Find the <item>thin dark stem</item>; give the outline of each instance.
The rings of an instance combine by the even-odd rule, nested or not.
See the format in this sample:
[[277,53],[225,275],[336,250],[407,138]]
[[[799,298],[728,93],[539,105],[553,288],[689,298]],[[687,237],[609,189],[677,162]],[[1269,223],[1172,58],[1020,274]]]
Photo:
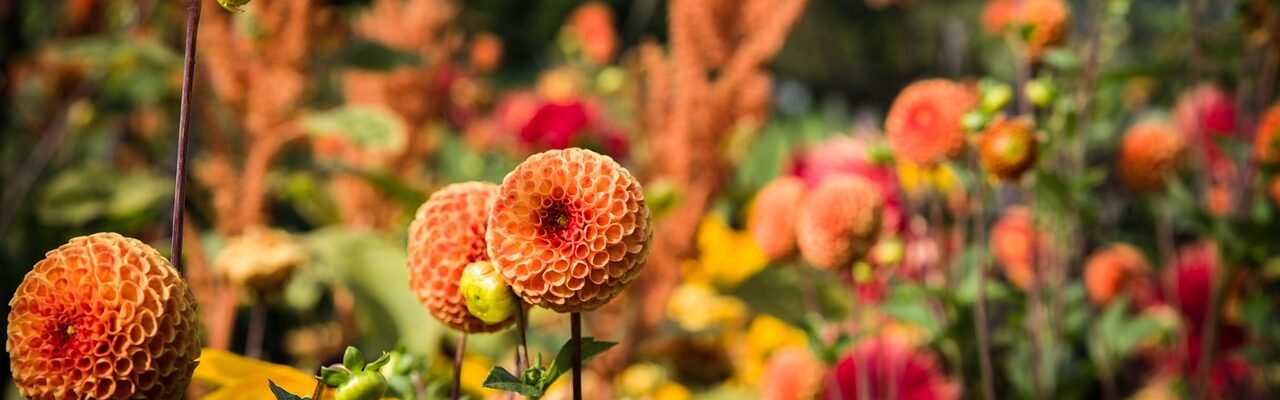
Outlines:
[[197,37],[201,8],[201,0],[190,0],[188,7],[188,16],[186,25],[183,76],[180,103],[179,127],[174,182],[174,197],[171,224],[171,263],[181,273],[183,269],[182,264],[183,218],[186,188],[189,129],[190,125],[190,108],[193,78],[195,73],[195,64]]
[[516,351],[516,375],[520,376],[525,367],[529,365],[530,361],[528,357],[526,331],[526,327],[527,321],[525,307],[523,300],[518,300],[516,320],[517,325],[518,341]]
[[461,385],[461,380],[462,368],[466,344],[467,334],[462,333],[457,340],[455,348],[453,370],[453,376],[451,396],[451,400],[456,400],[460,399],[462,390]]
[[1199,81],[1202,68],[1199,49],[1200,23],[1199,0],[1187,0],[1190,26],[1189,51],[1189,72],[1191,83],[1194,84]]
[[268,309],[267,299],[265,293],[260,290],[255,290],[250,320],[249,330],[246,345],[246,356],[255,359],[261,359]]
[[326,386],[324,383],[317,379],[317,381],[311,397],[309,399],[316,400],[321,399],[322,394],[323,396],[324,389]]
[[981,177],[981,173],[978,169],[976,157],[971,157],[974,171],[979,174],[979,178],[975,180],[976,191],[974,225],[977,244],[975,248],[975,255],[977,274],[977,295],[974,321],[979,350],[979,359],[982,388],[985,400],[996,400],[994,389],[990,351],[990,347],[986,301],[987,265],[984,252],[988,246],[987,239],[987,229],[985,215],[986,183]]
[[581,315],[577,311],[571,314],[571,353],[573,381],[572,388],[573,400],[582,400],[582,346],[581,323]]
[[1225,264],[1211,270],[1211,293],[1210,306],[1202,328],[1201,354],[1196,372],[1196,394],[1193,398],[1202,399],[1208,398],[1210,382],[1210,374],[1214,361],[1219,322],[1220,311],[1227,281],[1230,276],[1230,266]]

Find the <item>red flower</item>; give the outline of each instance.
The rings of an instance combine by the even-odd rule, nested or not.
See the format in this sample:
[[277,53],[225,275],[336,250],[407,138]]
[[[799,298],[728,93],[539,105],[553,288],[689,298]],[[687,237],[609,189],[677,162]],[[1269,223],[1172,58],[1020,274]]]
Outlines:
[[573,138],[587,128],[591,122],[592,118],[586,105],[581,100],[564,103],[547,102],[541,105],[534,113],[530,120],[520,131],[520,136],[524,144],[539,145],[554,149],[561,149],[569,147]]
[[895,234],[901,231],[905,225],[905,214],[902,209],[902,202],[894,169],[888,165],[878,165],[872,161],[868,154],[869,145],[865,141],[850,137],[842,136],[830,139],[794,155],[787,169],[789,175],[798,177],[804,181],[806,187],[811,190],[827,178],[842,175],[851,175],[863,178],[875,186],[881,194],[883,201],[882,229],[884,233]]
[[932,354],[884,337],[872,339],[861,344],[836,364],[834,375],[839,391],[829,388],[825,394],[825,399],[860,399],[864,393],[867,399],[884,399],[891,398],[908,400],[959,399],[959,387],[941,371],[937,360]]
[[1218,145],[1216,139],[1223,136],[1234,136],[1236,131],[1237,113],[1234,98],[1214,84],[1204,83],[1183,94],[1179,99],[1174,110],[1175,121],[1178,129],[1185,136],[1188,143],[1193,143],[1203,151],[1203,155],[1215,177],[1221,179],[1227,179],[1233,172],[1234,167]]

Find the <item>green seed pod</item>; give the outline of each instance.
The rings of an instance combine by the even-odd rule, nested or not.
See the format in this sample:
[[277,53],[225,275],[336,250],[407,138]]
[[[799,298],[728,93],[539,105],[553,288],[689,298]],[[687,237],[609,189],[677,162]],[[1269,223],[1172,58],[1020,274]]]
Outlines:
[[1043,108],[1047,107],[1054,100],[1056,93],[1054,86],[1048,79],[1037,79],[1027,82],[1024,88],[1024,94],[1032,104],[1038,107]]
[[465,300],[468,311],[473,315],[488,324],[496,324],[511,318],[516,306],[515,297],[508,285],[503,281],[490,262],[486,261],[478,261],[470,264],[465,268],[459,283],[459,289]]
[[240,13],[244,11],[240,7],[248,4],[251,0],[217,0],[218,4],[228,11],[234,13]]
[[381,399],[385,393],[388,385],[386,379],[379,373],[375,371],[365,371],[354,374],[337,388],[335,392],[335,400],[374,400]]
[[982,110],[987,113],[993,113],[1002,109],[1013,99],[1013,90],[1008,84],[992,82],[984,85],[980,88],[980,106]]

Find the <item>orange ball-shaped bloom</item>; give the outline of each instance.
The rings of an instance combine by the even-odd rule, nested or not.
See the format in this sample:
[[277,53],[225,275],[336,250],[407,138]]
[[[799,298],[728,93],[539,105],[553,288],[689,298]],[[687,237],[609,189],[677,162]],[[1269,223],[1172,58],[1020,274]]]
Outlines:
[[1280,163],[1280,102],[1269,107],[1260,118],[1255,135],[1254,152],[1259,163],[1268,164],[1273,164]]
[[760,388],[760,398],[764,400],[796,400],[813,399],[818,395],[822,386],[823,377],[826,373],[825,368],[822,363],[815,358],[809,349],[802,347],[784,347],[774,351],[767,361]]
[[507,175],[500,187],[488,224],[487,242],[490,258],[515,293],[529,303],[564,313],[593,310],[608,302],[626,288],[640,273],[648,254],[652,237],[651,216],[640,184],[627,170],[607,156],[579,148],[548,151],[531,156]]
[[606,65],[618,50],[618,40],[614,25],[614,15],[612,9],[606,4],[599,2],[590,2],[580,6],[575,10],[570,18],[569,27],[579,40],[582,46],[583,53],[589,61],[597,65]]
[[876,186],[863,178],[851,175],[841,175],[826,179],[806,197],[797,218],[797,242],[802,256],[812,264],[827,268],[847,267],[855,259],[865,255],[875,241],[881,225],[880,218],[883,201]]
[[796,248],[796,220],[805,192],[804,182],[800,178],[787,176],[777,178],[762,188],[756,196],[752,207],[750,221],[750,233],[767,257],[773,260],[781,259],[792,254]]
[[1028,119],[1018,119],[997,121],[987,129],[980,140],[979,147],[980,159],[982,166],[995,176],[1007,180],[1015,180],[1033,166],[1036,158],[1037,144],[1033,125]]
[[1087,291],[1094,304],[1105,305],[1111,302],[1119,292],[1132,288],[1141,283],[1141,279],[1151,268],[1142,253],[1131,245],[1121,243],[1111,245],[1094,253],[1087,261],[1084,268],[1084,280]]
[[482,72],[489,72],[495,69],[500,65],[503,54],[503,45],[499,37],[490,33],[480,33],[473,38],[470,45],[469,54],[469,65],[475,69]]
[[153,248],[137,240],[114,233],[98,233],[72,239],[69,243],[49,252],[25,277],[10,302],[6,348],[10,355],[13,378],[23,397],[39,399],[66,398],[121,398],[178,399],[186,390],[200,355],[196,302],[190,289],[174,267]]
[[1023,290],[1028,290],[1031,286],[1035,276],[1033,247],[1039,242],[1037,233],[1034,229],[1031,211],[1022,206],[1014,206],[1006,209],[1001,217],[992,228],[991,235],[991,248],[994,258],[1002,268],[1007,279],[1017,287]]
[[1138,192],[1152,192],[1161,190],[1165,187],[1167,176],[1176,170],[1184,145],[1183,137],[1170,125],[1162,122],[1142,121],[1129,128],[1121,144],[1119,157],[1118,173],[1121,180],[1129,189]]
[[459,290],[459,282],[466,266],[472,262],[488,260],[485,239],[488,216],[498,187],[492,183],[468,182],[449,185],[435,192],[418,210],[409,228],[408,261],[411,288],[434,317],[452,328],[469,333],[496,331],[510,325],[515,320],[511,319],[495,324],[488,324],[471,314],[467,309],[465,299]]
[[943,79],[931,79],[913,83],[905,88],[894,101],[885,121],[886,134],[891,148],[898,157],[919,164],[930,165],[960,155],[964,149],[965,139],[962,123],[963,116],[977,104],[977,97],[971,89],[959,83]]
[[984,31],[990,34],[1001,34],[1014,17],[1014,0],[991,0],[983,7],[981,18],[981,24]]
[[1038,60],[1046,49],[1059,45],[1065,41],[1069,26],[1070,10],[1064,0],[1023,0],[1017,11],[1017,18],[1020,23],[1031,26],[1031,31],[1026,43],[1027,47],[1027,56],[1033,60]]

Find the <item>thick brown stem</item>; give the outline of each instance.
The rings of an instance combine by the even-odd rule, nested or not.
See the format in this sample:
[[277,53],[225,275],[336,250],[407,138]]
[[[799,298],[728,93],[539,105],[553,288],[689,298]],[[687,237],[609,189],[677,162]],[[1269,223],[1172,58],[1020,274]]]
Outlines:
[[571,314],[571,335],[570,351],[573,380],[572,386],[573,400],[582,400],[582,346],[581,323],[581,317],[580,313],[575,312]]

